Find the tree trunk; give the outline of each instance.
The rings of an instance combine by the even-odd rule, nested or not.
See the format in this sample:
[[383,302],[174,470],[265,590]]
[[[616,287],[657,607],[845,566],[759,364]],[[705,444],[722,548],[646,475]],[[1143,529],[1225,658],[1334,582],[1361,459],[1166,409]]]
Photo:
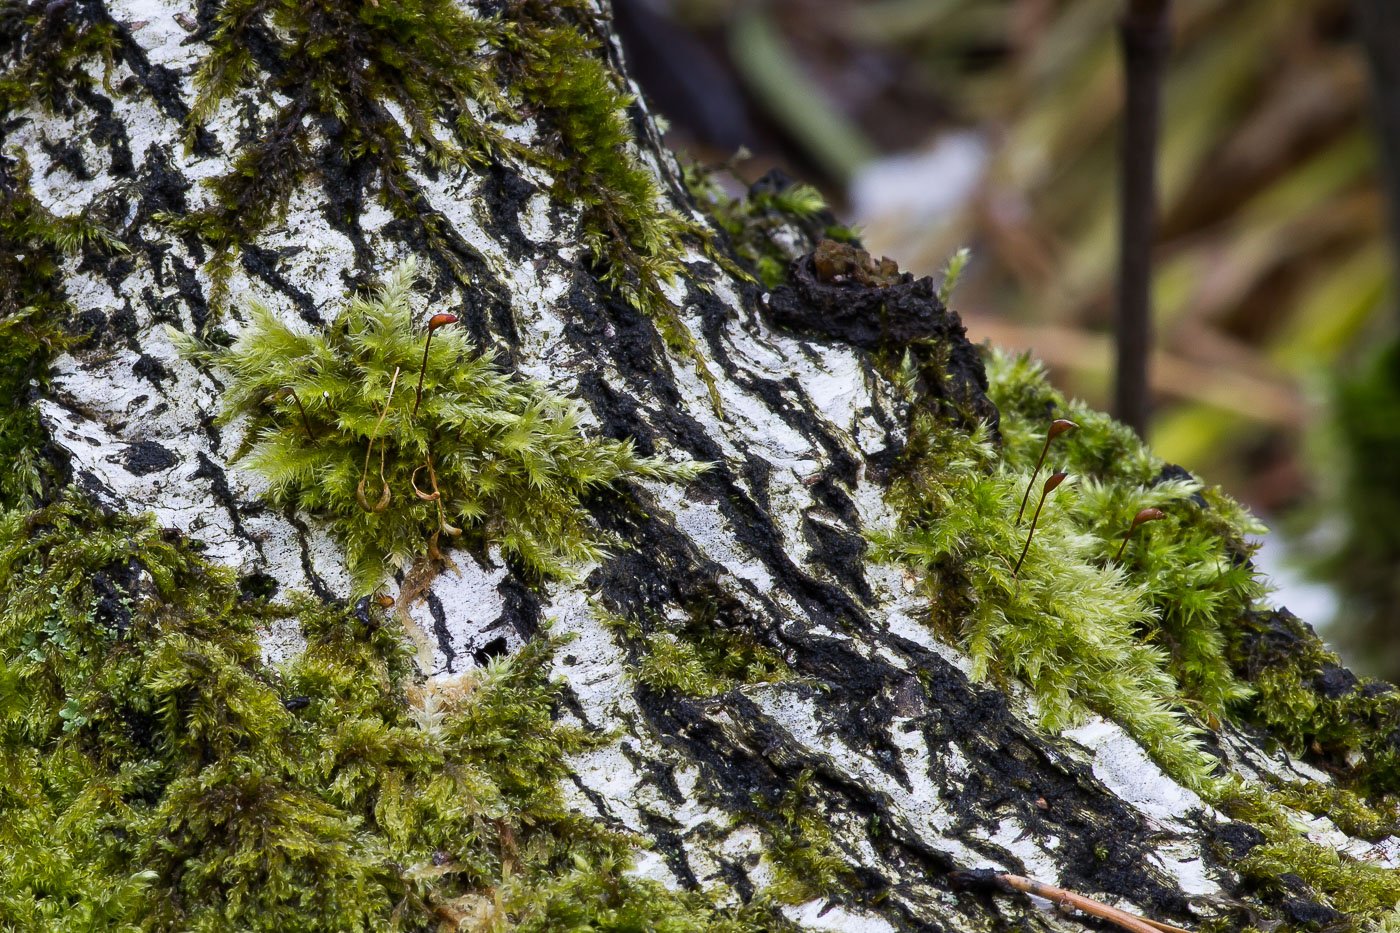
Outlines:
[[[761,186],[724,234],[700,207],[642,101],[628,102],[625,65],[603,5],[481,2],[472,7],[392,0],[289,5],[83,0],[9,3],[5,15],[7,191],[86,225],[46,286],[81,338],[57,358],[35,404],[68,483],[107,513],[150,514],[211,562],[235,569],[247,594],[306,592],[327,603],[359,596],[332,517],[269,501],[267,481],[238,456],[253,438],[248,414],[222,422],[230,371],[177,347],[171,328],[216,349],[251,326],[250,301],[303,333],[327,328],[349,301],[411,256],[423,276],[412,313],[446,313],[503,368],[582,402],[584,436],[631,440],[643,455],[713,464],[693,482],[629,479],[584,496],[594,530],[611,536],[608,552],[559,575],[531,573],[498,536],[479,534],[419,589],[409,562],[379,588],[429,641],[419,658],[437,681],[475,670],[551,632],[572,637],[551,662],[563,685],[556,716],[607,740],[568,759],[563,791],[571,809],[639,841],[632,872],[727,903],[772,902],[765,924],[817,930],[1080,929],[1084,919],[1024,894],[978,888],[956,870],[991,869],[1032,877],[1176,926],[1322,923],[1373,918],[1389,887],[1364,903],[1299,872],[1333,850],[1390,884],[1399,849],[1386,822],[1365,841],[1307,814],[1313,849],[1258,858],[1282,830],[1219,789],[1198,793],[1157,763],[1124,725],[1094,714],[1062,734],[1041,727],[1048,701],[972,648],[929,618],[977,580],[931,590],[917,561],[878,563],[867,541],[913,520],[896,490],[919,463],[909,427],[922,412],[949,438],[991,423],[990,444],[1039,446],[1045,425],[1006,422],[999,438],[980,356],[931,288],[819,238],[824,222],[776,180]],[[1330,794],[1330,769],[1364,793],[1384,790],[1389,734],[1294,727],[1241,699],[1225,715],[1199,714],[1184,686],[1176,714],[1196,717],[1205,750],[1249,788],[1288,782]],[[1288,615],[1257,612],[1231,619],[1225,639],[1240,684],[1309,663],[1297,683],[1312,704],[1361,702],[1362,691]],[[259,636],[266,663],[288,664],[307,642],[295,619],[270,623]],[[769,661],[718,674],[728,658],[705,653],[711,631]],[[685,649],[701,687],[659,667],[663,647]],[[453,16],[487,31],[454,51]],[[755,258],[779,275],[764,289],[741,272]],[[1032,481],[1026,464],[1007,483],[1017,498]],[[419,374],[404,371],[397,388],[405,399]],[[440,31],[409,42],[414,21]],[[299,430],[295,408],[281,408],[287,431]]]

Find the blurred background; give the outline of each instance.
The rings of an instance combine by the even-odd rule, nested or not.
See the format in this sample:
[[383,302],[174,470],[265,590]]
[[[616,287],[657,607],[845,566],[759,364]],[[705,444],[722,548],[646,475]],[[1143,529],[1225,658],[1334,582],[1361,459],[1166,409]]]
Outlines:
[[[1176,0],[1164,100],[1153,296],[1156,345],[1150,379],[1156,406],[1148,437],[1159,454],[1225,486],[1274,528],[1258,561],[1282,586],[1275,599],[1310,621],[1358,668],[1400,680],[1400,355],[1396,351],[1395,252],[1372,127],[1368,65],[1350,0]],[[1118,136],[1123,90],[1117,27],[1122,0],[615,0],[628,58],[648,97],[669,123],[670,145],[701,163],[730,165],[736,193],[775,165],[818,188],[874,255],[889,255],[915,274],[938,274],[958,247],[973,251],[953,301],[974,340],[1033,350],[1062,388],[1102,408],[1110,407],[1118,197]]]

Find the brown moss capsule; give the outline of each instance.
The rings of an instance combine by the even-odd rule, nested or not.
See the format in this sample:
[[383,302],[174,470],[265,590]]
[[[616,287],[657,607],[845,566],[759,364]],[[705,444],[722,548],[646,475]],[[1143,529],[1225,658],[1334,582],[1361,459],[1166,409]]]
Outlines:
[[1032,487],[1047,454],[1051,441],[1067,431],[1079,427],[1075,422],[1065,419],[1058,419],[1053,421],[1049,427],[1044,444],[1031,478],[1027,485],[1016,521],[1018,526],[1023,514],[1028,500],[1029,492]]
[[356,493],[357,501],[363,510],[369,513],[381,513],[385,511],[390,503],[392,497],[390,488],[387,481],[383,482],[381,495],[377,502],[372,505],[368,502],[365,489],[365,478],[358,483]]
[[1115,563],[1121,559],[1127,544],[1133,533],[1139,525],[1166,517],[1164,512],[1156,508],[1146,508],[1139,511],[1133,519],[1114,559]]
[[421,401],[421,397],[427,362],[433,334],[435,330],[443,326],[454,323],[459,319],[450,313],[439,313],[432,316],[428,322],[424,353],[412,416],[416,417]]

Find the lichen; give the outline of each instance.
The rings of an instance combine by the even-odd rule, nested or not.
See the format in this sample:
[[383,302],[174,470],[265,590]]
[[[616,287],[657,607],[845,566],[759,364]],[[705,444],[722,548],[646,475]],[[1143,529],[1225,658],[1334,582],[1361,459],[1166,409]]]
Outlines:
[[[184,540],[147,520],[105,514],[71,496],[39,511],[12,510],[0,516],[0,819],[0,925],[11,929],[153,931],[242,929],[319,931],[442,929],[752,931],[788,928],[767,904],[721,909],[703,891],[677,893],[627,874],[633,842],[568,810],[559,790],[568,755],[608,741],[555,718],[559,687],[546,676],[558,639],[542,636],[511,657],[454,679],[411,688],[407,655],[391,621],[366,604],[356,608],[299,597],[282,604],[242,598],[231,572],[204,563]],[[298,620],[309,645],[304,655],[278,671],[262,663],[256,637],[260,626],[287,615]]]
[[295,332],[263,306],[251,306],[251,325],[227,348],[196,342],[171,331],[189,354],[228,373],[222,419],[249,417],[249,446],[241,461],[268,479],[268,500],[326,516],[346,549],[358,596],[376,589],[388,574],[426,557],[438,560],[450,539],[464,534],[480,555],[493,543],[535,578],[566,576],[571,566],[601,556],[605,542],[591,524],[580,499],[591,490],[632,476],[683,482],[697,475],[705,465],[638,456],[629,441],[587,438],[581,431],[579,405],[537,383],[512,376],[450,324],[429,335],[415,320],[412,297],[414,266],[406,262],[368,299],[355,298],[325,331]]

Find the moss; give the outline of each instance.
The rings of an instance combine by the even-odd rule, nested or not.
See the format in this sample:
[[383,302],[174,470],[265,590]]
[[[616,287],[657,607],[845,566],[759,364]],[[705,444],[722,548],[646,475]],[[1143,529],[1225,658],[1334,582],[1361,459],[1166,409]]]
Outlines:
[[743,198],[732,197],[725,192],[716,171],[692,164],[684,169],[687,189],[728,236],[735,253],[748,271],[768,289],[786,282],[790,263],[825,239],[851,243],[858,242],[854,232],[839,225],[819,192],[808,184],[794,182],[775,169],[753,184]]
[[1268,731],[1269,735],[1294,753],[1316,759],[1341,779],[1367,795],[1400,794],[1400,695],[1390,684],[1355,678],[1304,623],[1285,611],[1255,612],[1242,619],[1230,635],[1229,650],[1231,663],[1252,683],[1255,693],[1237,709],[1239,717]]
[[685,613],[680,623],[653,614],[638,620],[614,614],[595,601],[593,612],[637,653],[632,673],[637,682],[657,691],[675,690],[688,696],[713,697],[744,684],[768,683],[786,680],[791,673],[781,657],[745,632],[718,627],[710,607],[696,607]]
[[0,461],[7,465],[0,473],[0,508],[35,503],[54,482],[58,471],[41,454],[47,440],[31,399],[47,385],[49,364],[58,351],[72,342],[65,329],[69,309],[58,279],[58,268],[64,257],[85,249],[116,250],[123,248],[106,228],[85,213],[67,216],[54,215],[30,191],[30,171],[22,153],[16,153],[13,159],[0,154]]
[[1294,820],[1278,795],[1261,788],[1238,785],[1219,799],[1217,805],[1232,817],[1249,822],[1263,833],[1264,842],[1254,846],[1232,865],[1248,889],[1263,901],[1271,927],[1288,930],[1353,929],[1381,920],[1400,903],[1400,872],[1343,855],[1332,847],[1309,839],[1304,826]]
[[[906,563],[920,572],[929,602],[929,623],[962,643],[980,676],[1018,676],[1034,690],[1045,727],[1058,731],[1091,710],[1121,721],[1177,779],[1203,790],[1216,763],[1198,744],[1199,731],[1249,693],[1228,662],[1225,634],[1261,591],[1242,555],[1248,552],[1242,536],[1256,526],[1243,510],[1218,493],[1165,468],[1127,428],[1056,393],[1031,361],[993,353],[988,360],[989,394],[1000,410],[1001,448],[983,428],[966,435],[949,426],[914,398],[909,442],[890,495],[902,519],[895,531],[875,536],[878,556]],[[1032,539],[1029,534],[1033,504],[1018,524],[1018,506],[1027,491],[1037,500],[1042,490],[1032,474],[1052,418],[1071,418],[1080,426],[1056,440],[1050,462],[1072,478],[1047,498]],[[1164,509],[1170,518],[1138,533],[1117,562],[1115,556],[1133,514],[1149,505]],[[889,375],[911,392],[918,379]]]
[[1044,430],[1051,418],[1067,418],[1080,426],[1056,439],[1049,462],[1082,479],[1071,506],[1074,526],[1095,538],[1095,558],[1107,564],[1117,552],[1136,512],[1145,507],[1160,507],[1167,518],[1139,528],[1124,550],[1121,565],[1129,578],[1142,586],[1155,618],[1142,630],[1146,640],[1165,651],[1181,696],[1217,718],[1248,693],[1226,655],[1226,637],[1265,590],[1247,556],[1254,550],[1245,537],[1265,530],[1247,511],[1216,488],[1205,486],[1184,470],[1165,465],[1127,427],[1079,402],[1069,402],[1048,384],[1040,367],[1028,357],[993,353],[988,362],[991,397],[1001,411],[1002,457],[1014,469],[1029,471],[1043,447]]
[[813,777],[812,772],[802,772],[777,799],[766,799],[756,793],[754,800],[757,811],[749,816],[769,833],[771,842],[764,856],[773,871],[773,880],[766,893],[782,903],[799,904],[819,897],[832,898],[860,887],[859,881],[844,860],[836,853],[830,826],[817,807],[817,799],[811,788]]
[[[8,511],[0,520],[0,751],[7,780],[0,787],[0,927],[55,930],[456,930],[464,920],[518,929],[741,931],[785,928],[762,905],[723,911],[701,893],[679,894],[627,875],[630,841],[568,811],[558,789],[568,755],[603,741],[554,719],[559,687],[546,676],[556,640],[537,639],[510,659],[430,687],[407,685],[408,662],[398,632],[377,613],[298,598],[285,605],[241,598],[232,574],[205,564],[184,541],[144,520],[103,514],[71,498],[37,512]],[[298,620],[309,645],[304,655],[278,672],[262,664],[256,637],[259,626],[288,614]]]
[[982,428],[968,436],[932,423],[931,415],[917,414],[903,468],[890,493],[902,521],[894,531],[873,535],[876,558],[899,561],[919,571],[930,625],[959,642],[971,657],[975,676],[1024,679],[1036,695],[1043,725],[1054,732],[1073,724],[1092,710],[1121,721],[1175,777],[1196,788],[1205,785],[1214,762],[1198,745],[1196,728],[1176,702],[1179,688],[1169,672],[1167,654],[1140,636],[1153,619],[1145,586],[1100,556],[1110,544],[1085,533],[1074,519],[1072,485],[1062,486],[1044,508],[1018,574],[1014,566],[1026,540],[1029,522],[1015,524],[1017,506],[1030,474],[1002,461]]
[[99,3],[73,1],[56,3],[45,0],[0,0],[0,60],[11,63],[0,74],[0,118],[5,118],[14,110],[33,104],[51,112],[69,110],[74,89],[91,87],[94,82],[86,66],[93,59],[103,60],[109,75],[119,44],[115,25]]
[[[935,406],[918,397],[919,374],[904,374],[888,357],[878,361],[910,403],[912,428],[890,492],[902,520],[895,530],[876,537],[878,553],[916,568],[922,576],[930,623],[963,645],[981,676],[1017,676],[1030,686],[1046,726],[1056,730],[1090,709],[1123,723],[1175,779],[1197,789],[1222,812],[1257,827],[1263,840],[1227,858],[1256,904],[1250,921],[1268,930],[1345,929],[1382,919],[1400,899],[1400,875],[1311,840],[1297,813],[1325,816],[1350,836],[1379,839],[1397,830],[1394,764],[1398,695],[1389,688],[1356,680],[1304,625],[1285,613],[1255,610],[1262,588],[1248,559],[1247,534],[1262,530],[1239,504],[1153,456],[1131,430],[1051,389],[1037,363],[992,351],[987,358],[989,395],[1000,411],[1000,446],[983,426],[967,435],[938,417]],[[1262,725],[1273,739],[1351,779],[1356,789],[1308,782],[1253,784],[1219,771],[1218,762],[1204,753],[1198,737],[1226,718]],[[1031,480],[1051,419],[1071,419],[1079,426],[1053,440],[1047,464],[1072,476],[1047,499],[1019,573],[1013,572],[1031,521],[1015,522],[1026,489],[1037,500],[1042,484]],[[1145,525],[1124,545],[1132,515],[1146,507],[1162,508],[1167,518]]]
[[[600,271],[600,278],[630,304],[649,315],[668,344],[691,360],[717,407],[718,393],[690,332],[663,290],[680,271],[687,238],[722,260],[704,227],[670,210],[655,179],[637,156],[628,112],[633,101],[599,53],[603,42],[589,31],[598,13],[587,3],[514,2],[498,17],[476,18],[450,0],[351,0],[228,0],[218,11],[207,55],[195,80],[200,94],[189,119],[192,133],[227,100],[256,79],[253,48],[273,48],[283,62],[269,85],[288,98],[258,142],[244,148],[231,172],[211,181],[215,204],[187,216],[166,218],[178,229],[199,233],[216,247],[213,271],[220,303],[235,252],[285,213],[289,199],[315,172],[318,129],[341,157],[377,175],[379,199],[394,215],[420,231],[436,254],[455,256],[410,172],[417,152],[427,170],[502,160],[520,161],[550,173],[552,196],[582,212],[580,238]],[[528,116],[539,124],[539,142],[531,147],[512,140],[476,115],[485,113],[494,121],[521,122]],[[466,284],[466,268],[455,269]]]
[[446,325],[427,336],[415,326],[412,308],[413,266],[405,263],[369,300],[354,299],[325,332],[297,334],[260,305],[252,308],[252,325],[227,349],[175,337],[200,360],[229,370],[223,420],[249,415],[250,445],[243,460],[270,481],[269,500],[327,516],[346,550],[358,595],[372,591],[392,572],[426,557],[438,560],[449,539],[468,531],[481,557],[491,542],[537,577],[566,576],[571,565],[600,556],[604,542],[594,530],[579,499],[590,490],[631,476],[685,482],[705,467],[691,462],[673,463],[635,455],[630,442],[588,439],[581,432],[578,405],[536,383],[512,377],[498,367],[491,353],[478,353],[459,329]]

